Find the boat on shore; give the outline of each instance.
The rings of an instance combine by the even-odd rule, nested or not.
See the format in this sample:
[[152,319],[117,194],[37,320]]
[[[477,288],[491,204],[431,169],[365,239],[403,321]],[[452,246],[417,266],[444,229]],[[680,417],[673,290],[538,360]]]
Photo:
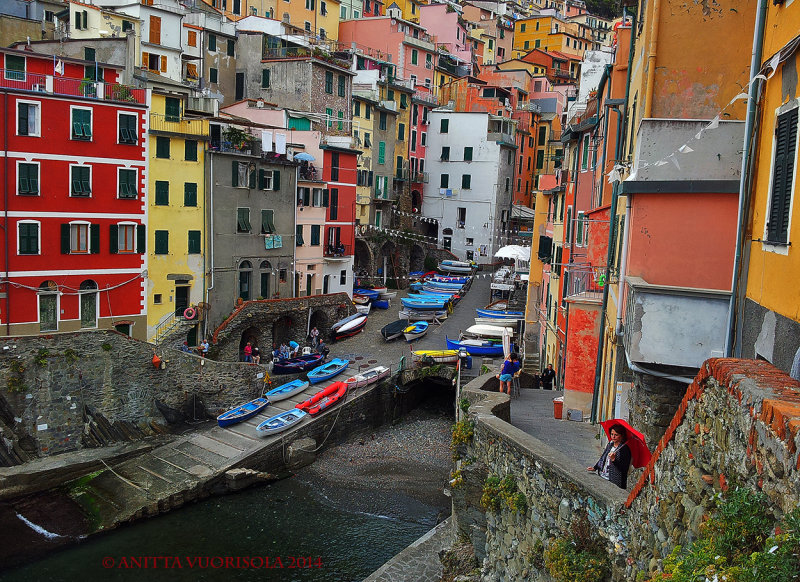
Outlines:
[[326,364],[312,370],[307,374],[308,380],[311,384],[319,383],[334,377],[347,368],[349,364],[349,360],[345,360],[336,358]]
[[371,305],[375,307],[377,309],[388,309],[390,306],[390,302],[387,298],[387,300],[380,299],[378,300],[373,301]]
[[492,325],[515,326],[523,319],[514,319],[506,318],[500,319],[485,317],[476,317],[474,320],[476,325]]
[[321,354],[308,354],[299,357],[279,360],[273,363],[273,368],[272,373],[277,375],[284,374],[298,374],[314,368],[323,363],[325,359],[325,355]]
[[380,332],[386,342],[403,335],[403,331],[408,325],[408,321],[401,319],[399,319],[383,327]]
[[237,406],[221,414],[217,417],[218,425],[221,427],[229,426],[246,420],[254,416],[260,412],[270,404],[268,398],[260,397],[238,406]]
[[486,356],[499,356],[503,355],[503,343],[490,340],[474,339],[463,339],[459,341],[451,340],[446,336],[446,342],[448,349],[455,350],[465,350],[469,355]]
[[426,321],[417,321],[406,327],[403,331],[404,336],[407,342],[411,342],[424,336],[427,332],[430,324]]
[[412,361],[419,362],[429,358],[436,363],[454,363],[458,361],[459,357],[459,351],[454,349],[448,349],[444,350],[418,350],[412,351]]
[[367,315],[370,313],[373,302],[369,302],[363,305],[356,305],[355,307],[356,311],[360,314]]
[[296,405],[297,409],[304,411],[313,416],[325,410],[340,401],[344,396],[347,390],[347,383],[339,381],[331,384],[304,402]]
[[475,309],[479,317],[501,319],[520,319],[524,317],[524,313],[521,311],[513,311],[489,309]]
[[458,273],[471,274],[478,266],[473,262],[469,262],[450,260],[444,260],[439,263],[438,270],[450,273]]
[[440,310],[447,309],[450,304],[450,299],[433,296],[428,297],[410,298],[401,298],[401,302],[404,307],[415,310]]
[[389,376],[390,372],[390,368],[383,366],[377,366],[346,379],[344,382],[347,384],[349,389],[361,388],[369,385]]
[[334,340],[352,336],[361,331],[366,324],[367,320],[367,315],[361,313],[357,313],[335,323],[331,328],[331,333]]
[[273,403],[284,400],[301,392],[308,388],[309,384],[308,380],[297,379],[295,380],[284,384],[268,392],[263,396]]
[[398,317],[405,320],[422,320],[426,321],[443,320],[447,318],[448,314],[447,310],[428,310],[428,311],[409,309],[405,309],[398,312]]
[[357,305],[365,305],[369,304],[372,300],[369,296],[357,293],[353,293],[353,303]]
[[513,335],[515,331],[513,327],[506,326],[499,324],[495,325],[475,325],[471,326],[465,330],[466,334],[483,337],[502,338],[504,334]]
[[397,291],[390,291],[386,290],[388,291],[379,292],[379,300],[389,300],[395,298],[397,295]]
[[503,311],[507,310],[508,304],[508,299],[500,299],[492,302],[486,305],[484,309],[488,310],[499,311]]
[[293,408],[272,417],[259,424],[256,428],[257,433],[262,436],[267,436],[281,432],[300,422],[308,416],[306,412],[295,408]]
[[356,288],[352,290],[354,295],[360,295],[368,297],[370,301],[376,299],[379,297],[379,291],[371,289],[361,288]]

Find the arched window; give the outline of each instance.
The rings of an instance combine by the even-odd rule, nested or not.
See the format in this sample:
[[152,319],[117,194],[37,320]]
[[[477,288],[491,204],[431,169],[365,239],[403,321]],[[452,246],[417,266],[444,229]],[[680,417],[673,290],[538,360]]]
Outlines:
[[80,322],[81,328],[97,328],[97,311],[98,295],[97,291],[98,287],[96,282],[92,280],[85,280],[80,285]]
[[252,266],[252,264],[248,261],[242,261],[239,266],[239,296],[241,299],[246,301],[251,299]]
[[57,331],[58,327],[58,303],[59,297],[57,284],[53,281],[45,281],[39,287],[38,295],[40,331]]
[[445,236],[452,236],[453,232],[453,229],[449,228],[445,228],[444,230],[443,228],[442,234]]

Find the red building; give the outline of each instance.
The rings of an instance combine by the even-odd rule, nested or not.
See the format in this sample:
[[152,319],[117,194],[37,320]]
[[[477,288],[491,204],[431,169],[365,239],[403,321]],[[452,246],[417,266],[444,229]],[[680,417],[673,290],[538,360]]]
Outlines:
[[0,328],[5,336],[110,327],[146,340],[145,284],[146,268],[145,242],[147,165],[145,132],[148,92],[119,84],[120,68],[106,64],[1,48],[0,86],[3,110],[0,131],[5,136],[3,173],[3,232],[0,255],[4,264],[0,304]]
[[352,290],[352,270],[354,254],[357,172],[357,159],[360,151],[337,145],[322,145],[323,155],[323,179],[327,184],[327,210],[324,231],[324,244],[325,270],[323,276],[324,293]]

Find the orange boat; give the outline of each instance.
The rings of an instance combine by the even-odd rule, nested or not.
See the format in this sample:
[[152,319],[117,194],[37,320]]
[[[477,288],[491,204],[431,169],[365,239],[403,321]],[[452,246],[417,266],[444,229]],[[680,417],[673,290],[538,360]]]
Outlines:
[[339,381],[331,384],[304,402],[297,404],[295,408],[302,410],[313,416],[325,410],[336,403],[343,398],[347,390],[347,383]]

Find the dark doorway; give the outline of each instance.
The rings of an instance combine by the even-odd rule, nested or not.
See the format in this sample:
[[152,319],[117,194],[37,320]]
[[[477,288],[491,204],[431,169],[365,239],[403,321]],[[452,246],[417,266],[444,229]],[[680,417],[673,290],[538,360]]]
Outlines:
[[130,336],[131,334],[131,325],[129,324],[118,324],[114,326],[116,331],[125,335]]
[[235,80],[235,101],[239,101],[244,99],[244,83],[245,77],[243,72],[237,72]]
[[329,292],[329,275],[324,275],[323,280],[323,294],[328,294]]
[[243,333],[240,341],[239,352],[239,361],[244,361],[244,348],[247,342],[251,342],[251,345],[255,347],[259,345],[258,334],[258,329],[255,327],[251,327],[246,329]]
[[189,306],[189,293],[190,287],[186,286],[175,286],[175,316],[182,316],[184,312]]
[[[293,336],[292,332],[294,327],[294,323],[291,317],[286,316],[280,318],[274,322],[272,332],[273,343],[279,346],[284,342],[288,342]],[[301,331],[302,334],[305,335],[305,331]]]
[[186,338],[187,344],[191,347],[197,346],[198,326],[196,325],[189,329]]
[[312,295],[312,287],[313,275],[309,274],[306,274],[306,295],[308,296]]

